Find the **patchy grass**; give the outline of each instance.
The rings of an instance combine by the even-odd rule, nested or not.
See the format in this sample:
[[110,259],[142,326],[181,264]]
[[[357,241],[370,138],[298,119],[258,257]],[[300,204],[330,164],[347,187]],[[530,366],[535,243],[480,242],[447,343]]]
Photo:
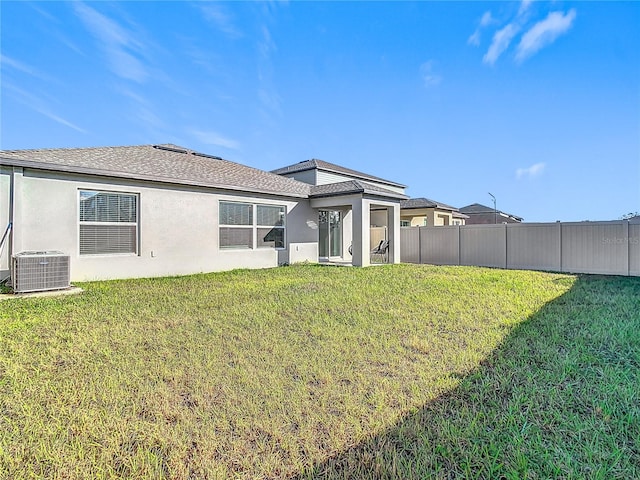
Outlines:
[[0,303],[0,478],[420,478],[430,477],[453,478],[631,478],[640,476],[639,453],[640,280],[470,268],[390,265],[366,269],[321,267],[310,265],[172,278],[86,283],[82,296],[9,300]]

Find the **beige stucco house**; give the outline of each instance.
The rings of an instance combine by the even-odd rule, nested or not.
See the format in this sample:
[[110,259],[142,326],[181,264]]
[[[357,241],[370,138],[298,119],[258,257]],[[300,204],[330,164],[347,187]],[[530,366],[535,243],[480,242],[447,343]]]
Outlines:
[[425,198],[414,198],[401,201],[401,226],[435,226],[464,225],[467,216],[459,212],[458,209],[449,205]]
[[361,178],[365,174],[339,177],[337,181],[313,184],[283,175],[271,173],[171,144],[138,146],[0,151],[0,233],[4,238],[0,248],[0,281],[8,276],[13,255],[27,251],[60,251],[70,257],[71,281],[175,275],[243,268],[262,268],[297,262],[338,261],[359,266],[370,265],[371,220],[384,224],[388,232],[389,246],[388,262],[399,263],[400,201],[406,198],[401,187],[382,179],[378,182]]

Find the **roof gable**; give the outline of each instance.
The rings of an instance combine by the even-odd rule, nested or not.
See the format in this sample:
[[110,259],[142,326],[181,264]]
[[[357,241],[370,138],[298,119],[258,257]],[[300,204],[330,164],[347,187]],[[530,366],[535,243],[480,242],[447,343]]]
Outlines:
[[406,186],[395,182],[354,170],[322,160],[316,159],[311,159],[270,171],[273,173],[280,175],[285,175],[314,169],[345,175],[359,179],[373,181],[386,184],[398,188],[406,188]]

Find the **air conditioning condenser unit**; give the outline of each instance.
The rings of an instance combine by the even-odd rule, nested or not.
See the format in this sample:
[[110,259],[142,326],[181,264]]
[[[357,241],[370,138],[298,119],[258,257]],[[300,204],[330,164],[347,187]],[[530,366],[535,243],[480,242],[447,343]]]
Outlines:
[[12,260],[12,279],[13,289],[15,293],[20,293],[64,289],[70,287],[70,257],[62,252],[56,251],[26,251],[13,255]]

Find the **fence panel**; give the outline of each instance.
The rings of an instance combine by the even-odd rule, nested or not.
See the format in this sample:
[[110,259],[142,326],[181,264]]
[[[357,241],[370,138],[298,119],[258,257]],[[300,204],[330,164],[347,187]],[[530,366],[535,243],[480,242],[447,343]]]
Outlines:
[[623,221],[602,222],[478,225],[439,227],[401,227],[401,261],[411,263],[426,263],[446,265],[462,265],[584,273],[640,276],[640,224]]
[[589,222],[587,223],[562,223],[562,272],[628,275],[628,240],[623,222]]
[[387,234],[386,227],[370,227],[370,250],[377,248],[380,242],[387,239]]
[[532,223],[530,224],[506,224],[507,242],[507,268],[514,269],[530,269],[556,271],[561,271],[561,223]]
[[459,226],[443,226],[438,228],[430,227],[418,227],[420,234],[420,254],[422,263],[426,263],[440,265],[460,265],[459,234]]
[[630,222],[629,227],[628,244],[629,250],[629,275],[640,276],[640,224],[631,224]]
[[500,224],[498,225],[470,225],[461,227],[460,234],[460,265],[506,268],[506,242],[505,225]]
[[400,254],[401,262],[408,263],[420,263],[419,229],[414,227],[401,227],[400,231],[401,245]]

